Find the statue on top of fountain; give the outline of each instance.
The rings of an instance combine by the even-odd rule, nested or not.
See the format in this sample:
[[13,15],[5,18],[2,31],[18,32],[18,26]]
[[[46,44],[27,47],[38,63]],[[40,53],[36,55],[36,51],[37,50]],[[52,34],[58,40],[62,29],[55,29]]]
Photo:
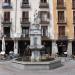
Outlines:
[[35,9],[34,18],[34,22],[33,26],[34,24],[37,29],[41,27],[39,23],[40,23],[40,16],[38,11],[36,10]]

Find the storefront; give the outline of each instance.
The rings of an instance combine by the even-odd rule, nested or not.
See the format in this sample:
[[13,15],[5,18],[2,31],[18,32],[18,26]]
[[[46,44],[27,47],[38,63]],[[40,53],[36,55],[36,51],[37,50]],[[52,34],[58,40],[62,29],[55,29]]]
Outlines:
[[12,40],[6,40],[5,43],[5,50],[6,54],[9,54],[10,51],[14,51],[14,41]]
[[52,53],[52,41],[48,40],[44,40],[43,39],[42,44],[44,47],[42,51],[42,54],[46,54],[51,55]]
[[72,44],[72,54],[75,55],[75,41],[73,41]]
[[29,41],[23,40],[19,40],[18,43],[18,52],[20,56],[30,56],[31,54],[31,53],[28,47],[29,47],[30,43]]
[[67,52],[68,46],[68,41],[66,40],[58,40],[57,42],[58,54],[60,56],[65,56],[65,52]]

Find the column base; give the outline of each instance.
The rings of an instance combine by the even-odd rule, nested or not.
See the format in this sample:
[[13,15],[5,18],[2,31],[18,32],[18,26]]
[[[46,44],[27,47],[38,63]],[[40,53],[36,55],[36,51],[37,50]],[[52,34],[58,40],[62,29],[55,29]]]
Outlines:
[[31,61],[34,61],[32,62],[36,61],[40,61],[40,51],[38,50],[34,50],[36,51],[32,51]]

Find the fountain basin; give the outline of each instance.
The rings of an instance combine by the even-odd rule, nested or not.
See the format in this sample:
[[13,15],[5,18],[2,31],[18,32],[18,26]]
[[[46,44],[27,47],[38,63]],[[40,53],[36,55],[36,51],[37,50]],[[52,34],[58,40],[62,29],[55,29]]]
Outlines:
[[62,64],[60,59],[56,59],[52,61],[47,61],[43,62],[39,61],[41,62],[30,62],[16,61],[17,60],[12,61],[11,65],[16,68],[24,70],[48,70],[55,69],[62,66],[64,64]]

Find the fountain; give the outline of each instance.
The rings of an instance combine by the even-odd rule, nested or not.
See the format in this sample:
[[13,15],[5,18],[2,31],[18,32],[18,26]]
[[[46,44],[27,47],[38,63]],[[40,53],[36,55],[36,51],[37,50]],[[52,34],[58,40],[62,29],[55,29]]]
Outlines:
[[[41,52],[42,48],[44,48],[43,44],[42,46],[41,43],[41,25],[39,23],[39,16],[36,12],[34,13],[38,15],[34,16],[34,22],[30,27],[30,32],[29,30],[30,34],[30,44],[29,49],[31,50],[31,54],[30,61],[18,61],[20,62],[16,61],[13,61],[12,66],[18,68],[28,70],[36,70],[34,69],[39,70],[45,70],[54,69],[58,67],[62,66],[61,61],[58,59],[56,59],[52,58],[54,59],[50,58],[47,62],[47,60],[42,62],[41,59]],[[51,59],[52,59],[52,60],[51,61]]]

